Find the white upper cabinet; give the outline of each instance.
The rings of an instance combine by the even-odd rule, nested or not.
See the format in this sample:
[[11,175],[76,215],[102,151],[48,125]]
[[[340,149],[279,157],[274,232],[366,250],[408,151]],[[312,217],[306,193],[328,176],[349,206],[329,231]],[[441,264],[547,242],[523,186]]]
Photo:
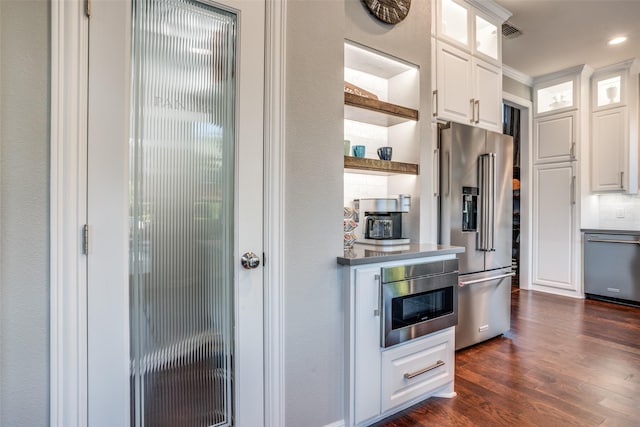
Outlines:
[[433,114],[435,118],[476,126],[495,131],[501,131],[502,73],[500,67],[481,60],[465,52],[446,43],[438,41],[436,45],[436,62],[437,66],[436,77],[436,89],[434,93],[434,99]]
[[534,164],[555,162],[572,161],[576,160],[577,140],[577,123],[578,121],[577,112],[567,112],[546,117],[536,118],[534,121]]
[[638,193],[638,74],[640,67],[638,60],[631,60],[596,70],[591,78],[591,191],[596,192],[615,192]]
[[501,25],[511,14],[492,1],[457,0],[432,0],[436,11],[432,31],[435,54],[432,68],[433,102],[432,110],[434,121],[440,120],[449,121],[481,127],[489,130],[501,132],[502,96],[501,41]]
[[589,79],[593,70],[586,65],[582,65],[536,78],[533,85],[534,107],[533,133],[534,138],[533,151],[533,164],[578,161],[582,151],[583,139],[588,133],[588,103]]
[[621,192],[627,190],[629,181],[628,152],[628,145],[629,133],[625,131],[625,125],[628,121],[627,111],[624,107],[607,110],[597,111],[592,114],[592,129],[591,133],[592,141],[592,191],[596,192],[609,191]]
[[435,33],[438,39],[454,45],[473,55],[477,56],[487,61],[497,64],[501,64],[501,25],[511,14],[495,3],[490,1],[440,0],[434,0],[436,9],[436,29]]
[[486,129],[494,130],[498,132],[502,132],[502,72],[500,68],[492,64],[474,58],[473,65],[473,74],[475,86],[474,98],[476,103],[475,108],[475,124]]
[[473,97],[472,60],[471,55],[461,50],[441,42],[437,42],[437,57],[436,61],[437,67],[437,90],[434,94],[434,116],[460,123],[471,124],[473,115]]

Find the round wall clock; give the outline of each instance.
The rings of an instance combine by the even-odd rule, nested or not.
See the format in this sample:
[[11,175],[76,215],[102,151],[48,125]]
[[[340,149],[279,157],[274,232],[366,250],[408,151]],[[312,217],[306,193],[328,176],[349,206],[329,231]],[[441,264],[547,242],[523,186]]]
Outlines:
[[411,0],[363,0],[363,1],[374,16],[384,22],[391,24],[395,24],[403,20],[407,15],[409,11],[411,3]]

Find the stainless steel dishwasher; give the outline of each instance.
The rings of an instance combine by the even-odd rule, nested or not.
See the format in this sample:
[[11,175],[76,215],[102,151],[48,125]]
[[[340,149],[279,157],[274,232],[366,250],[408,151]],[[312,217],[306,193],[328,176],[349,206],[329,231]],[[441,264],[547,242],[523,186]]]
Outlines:
[[584,291],[587,297],[606,300],[640,306],[640,232],[608,232],[586,232],[584,240]]

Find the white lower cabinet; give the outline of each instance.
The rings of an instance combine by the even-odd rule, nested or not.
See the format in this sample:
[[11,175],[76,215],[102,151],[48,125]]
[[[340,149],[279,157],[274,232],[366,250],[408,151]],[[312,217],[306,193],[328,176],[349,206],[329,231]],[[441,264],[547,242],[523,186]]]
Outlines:
[[577,262],[576,258],[577,227],[576,215],[577,187],[575,168],[573,162],[539,165],[534,167],[533,200],[533,274],[532,278],[534,289],[541,287],[547,291],[564,294],[575,294],[579,292],[575,269]]
[[454,328],[448,328],[443,331],[406,345],[391,349],[382,352],[382,411],[385,412],[430,392],[453,381],[454,371],[454,364],[450,362],[454,357]]
[[360,268],[355,270],[355,299],[358,303],[353,306],[355,318],[355,340],[354,381],[357,386],[355,393],[355,415],[356,425],[381,414],[380,395],[381,380],[379,375],[381,364],[379,355],[381,338],[381,327],[379,303],[380,293],[379,289],[380,283],[379,279],[381,271],[379,267]]
[[[344,268],[344,281],[346,296],[345,324],[346,328],[346,365],[345,370],[347,407],[345,426],[367,426],[421,400],[432,396],[453,397],[454,371],[455,327],[451,327],[402,344],[385,349],[381,347],[381,317],[382,307],[380,285],[381,267],[401,264],[401,262],[391,262]],[[455,254],[421,259],[411,259],[411,263],[455,258]]]

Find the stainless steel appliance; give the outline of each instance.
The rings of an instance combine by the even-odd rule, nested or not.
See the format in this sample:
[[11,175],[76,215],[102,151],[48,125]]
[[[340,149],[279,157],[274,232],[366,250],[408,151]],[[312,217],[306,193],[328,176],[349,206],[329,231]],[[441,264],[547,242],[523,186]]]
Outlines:
[[368,198],[358,199],[354,201],[355,207],[363,221],[361,221],[363,229],[359,231],[358,235],[363,237],[356,240],[356,243],[361,243],[379,245],[383,245],[404,244],[409,243],[409,239],[402,237],[402,214],[409,212],[410,206],[410,195],[400,195],[396,198]]
[[512,137],[465,125],[452,123],[439,128],[439,157],[440,173],[439,192],[440,198],[439,243],[449,245],[464,246],[467,250],[459,255],[458,324],[456,328],[456,349],[460,349],[504,333],[510,326],[511,255],[512,237],[512,166],[513,148]]
[[584,291],[587,297],[595,299],[601,299],[629,305],[640,306],[640,232],[618,232],[612,230],[604,232],[591,232],[585,233],[584,244]]
[[382,268],[381,275],[382,315],[382,334],[381,341],[382,347],[388,347],[423,336],[442,329],[453,326],[457,323],[458,309],[458,259],[446,260]]

